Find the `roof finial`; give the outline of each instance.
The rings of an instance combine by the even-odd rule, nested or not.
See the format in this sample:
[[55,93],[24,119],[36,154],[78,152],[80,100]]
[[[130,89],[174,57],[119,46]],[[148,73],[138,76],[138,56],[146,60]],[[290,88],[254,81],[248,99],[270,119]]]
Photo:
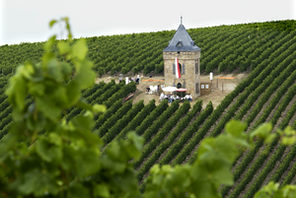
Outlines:
[[181,15],[180,17],[180,24],[182,24],[182,21],[183,17]]

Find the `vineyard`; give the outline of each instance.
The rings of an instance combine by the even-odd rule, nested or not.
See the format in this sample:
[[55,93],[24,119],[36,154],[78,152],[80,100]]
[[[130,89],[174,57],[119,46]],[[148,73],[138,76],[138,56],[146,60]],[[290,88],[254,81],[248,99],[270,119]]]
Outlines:
[[[295,29],[295,21],[291,20],[285,21],[246,24],[227,26],[222,26],[193,29],[189,29],[188,32],[197,45],[202,49],[201,66],[201,72],[208,73],[214,71],[219,72],[231,72],[236,71],[243,72],[252,70],[265,59],[270,55],[271,51],[270,47],[277,42],[279,38],[283,37],[291,31]],[[158,74],[163,72],[163,64],[162,51],[168,44],[175,32],[175,31],[164,31],[160,32],[96,37],[87,38],[89,50],[89,58],[95,63],[95,69],[99,75],[108,74],[116,74],[121,73],[125,74],[129,72],[135,73],[142,72],[145,74],[152,73]],[[9,45],[0,46],[0,73],[7,74],[13,72],[18,65],[26,61],[39,62],[43,52],[43,43],[23,43],[19,45]]]
[[[116,139],[125,138],[128,131],[134,131],[144,138],[144,147],[142,155],[135,165],[140,184],[154,164],[180,164],[193,162],[202,139],[209,136],[216,136],[222,133],[227,122],[232,119],[237,119],[246,122],[248,127],[247,133],[264,122],[271,122],[275,128],[283,129],[289,125],[296,129],[296,28],[296,21],[280,21],[194,29],[187,30],[194,41],[202,49],[201,70],[204,74],[213,71],[218,73],[249,72],[248,77],[244,80],[214,109],[211,102],[202,110],[202,101],[198,100],[194,103],[185,102],[181,104],[177,101],[170,104],[164,101],[157,105],[153,99],[147,106],[141,101],[134,104],[131,100],[124,101],[128,95],[136,91],[136,85],[132,83],[128,84],[111,82],[107,83],[101,82],[90,89],[84,90],[83,95],[87,102],[103,104],[108,108],[104,114],[95,117],[96,124],[93,132],[100,136],[106,145]],[[93,61],[98,75],[136,72],[151,73],[163,73],[162,50],[166,47],[174,31],[161,32],[87,38],[88,45],[90,50],[89,56]],[[296,183],[296,146],[288,147],[279,144],[279,139],[274,139],[271,145],[264,145],[262,141],[258,140],[253,148],[241,154],[233,165],[233,169],[235,184],[231,187],[225,186],[221,187],[222,197],[241,198],[253,197],[260,187],[270,181],[280,182],[282,184]],[[3,94],[8,80],[13,74],[17,65],[27,60],[38,62],[42,54],[42,43],[24,43],[24,44],[0,47],[0,89]],[[5,95],[0,94],[0,135],[1,139],[8,131],[12,118],[11,114],[12,110]],[[65,116],[68,120],[83,112],[77,107],[66,112]]]

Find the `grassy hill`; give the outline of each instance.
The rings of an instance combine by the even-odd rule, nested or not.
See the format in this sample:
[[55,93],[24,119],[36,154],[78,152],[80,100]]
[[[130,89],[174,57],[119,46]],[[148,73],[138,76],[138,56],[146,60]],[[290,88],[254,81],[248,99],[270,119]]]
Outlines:
[[[234,91],[227,95],[218,107],[214,110],[210,102],[204,110],[200,100],[193,105],[185,102],[182,106],[176,102],[170,105],[164,102],[156,106],[153,100],[147,106],[140,102],[133,105],[132,102],[123,102],[123,98],[136,89],[134,84],[101,83],[96,85],[92,88],[84,91],[83,95],[90,103],[104,103],[108,108],[106,113],[96,118],[96,126],[94,130],[103,140],[107,144],[117,138],[123,138],[128,131],[134,130],[146,140],[142,157],[137,163],[135,167],[138,171],[139,182],[147,175],[151,166],[156,163],[165,164],[179,164],[193,161],[201,140],[208,136],[215,136],[222,133],[226,122],[233,118],[245,121],[248,126],[247,132],[264,122],[270,122],[277,128],[283,128],[290,125],[296,129],[296,86],[295,82],[296,76],[296,21],[281,21],[274,22],[258,23],[195,29],[188,31],[197,45],[202,48],[201,67],[204,73],[211,71],[226,72],[249,71],[248,77],[237,86]],[[90,50],[89,55],[94,62],[98,74],[128,72],[161,73],[163,68],[162,61],[162,51],[175,32],[173,31],[87,38]],[[235,183],[233,187],[224,187],[220,189],[224,197],[253,197],[254,193],[264,184],[271,180],[286,184],[296,182],[296,146],[290,147],[281,146],[276,138],[271,145],[265,146],[258,140],[254,148],[241,154],[233,166]],[[18,64],[28,59],[32,61],[38,61],[42,53],[42,43],[33,43],[0,47],[0,66],[1,70],[0,79],[0,87],[1,91],[0,100],[0,131],[1,137],[7,133],[11,120],[11,109],[4,94],[4,90],[8,79],[12,74]],[[78,107],[70,110],[66,116],[70,119],[81,112]]]

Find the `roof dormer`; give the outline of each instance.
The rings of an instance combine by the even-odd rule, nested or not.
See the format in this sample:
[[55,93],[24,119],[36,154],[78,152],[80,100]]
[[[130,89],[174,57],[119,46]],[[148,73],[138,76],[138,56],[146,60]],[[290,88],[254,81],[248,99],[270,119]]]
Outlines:
[[186,30],[183,24],[181,23],[178,28],[176,32],[173,37],[169,43],[169,45],[163,50],[164,52],[177,51],[200,51],[200,48],[197,46],[195,44]]

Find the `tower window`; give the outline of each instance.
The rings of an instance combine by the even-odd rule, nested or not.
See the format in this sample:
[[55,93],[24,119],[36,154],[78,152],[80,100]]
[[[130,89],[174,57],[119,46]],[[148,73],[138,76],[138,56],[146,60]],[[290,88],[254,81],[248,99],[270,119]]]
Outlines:
[[196,83],[196,93],[199,94],[199,83]]
[[180,63],[178,64],[180,73],[183,74],[182,67],[182,65]]
[[199,68],[198,61],[196,61],[195,64],[195,74],[199,74]]
[[173,71],[173,74],[176,74],[176,68],[174,63],[173,65],[173,69],[172,67]]

